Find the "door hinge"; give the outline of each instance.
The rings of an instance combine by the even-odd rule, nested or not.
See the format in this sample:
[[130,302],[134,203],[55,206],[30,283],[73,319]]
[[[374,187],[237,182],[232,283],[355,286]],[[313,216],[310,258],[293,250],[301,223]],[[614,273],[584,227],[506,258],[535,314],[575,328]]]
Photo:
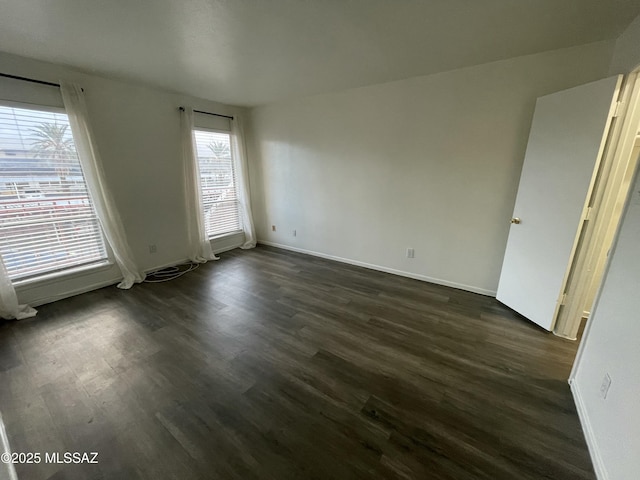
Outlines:
[[560,305],[562,306],[566,305],[567,295],[566,293],[563,293],[560,299]]
[[592,207],[587,207],[584,217],[584,221],[590,220],[592,211]]
[[621,101],[617,101],[616,104],[613,115],[613,119],[614,118],[618,117],[622,108],[623,102]]

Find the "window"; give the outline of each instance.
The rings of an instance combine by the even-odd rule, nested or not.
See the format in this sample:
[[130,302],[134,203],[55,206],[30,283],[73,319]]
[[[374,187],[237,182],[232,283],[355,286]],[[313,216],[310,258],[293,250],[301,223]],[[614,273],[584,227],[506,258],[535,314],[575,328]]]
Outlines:
[[104,263],[108,258],[102,234],[95,211],[89,196],[71,133],[67,115],[60,109],[43,107],[39,110],[24,106],[0,106],[0,250],[11,281],[23,280],[86,265]]
[[239,214],[239,203],[236,189],[237,185],[231,151],[230,135],[227,133],[196,129],[194,131],[204,211],[205,229],[209,238],[221,235],[238,232],[241,230]]

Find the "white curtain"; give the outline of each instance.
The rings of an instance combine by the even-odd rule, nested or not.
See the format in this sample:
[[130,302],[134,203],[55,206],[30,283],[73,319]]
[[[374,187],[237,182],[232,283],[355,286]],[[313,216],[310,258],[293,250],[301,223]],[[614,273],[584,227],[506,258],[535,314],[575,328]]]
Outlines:
[[87,110],[82,89],[77,85],[61,82],[61,91],[66,112],[68,116],[75,144],[87,186],[104,234],[114,254],[116,262],[122,273],[123,279],[117,288],[128,289],[135,283],[141,283],[146,276],[136,265],[125,235],[124,229],[110,191],[107,187],[100,157],[95,145],[94,138],[88,120]]
[[252,248],[256,246],[256,237],[255,230],[251,208],[249,178],[243,127],[242,118],[235,114],[231,124],[232,129],[231,134],[231,142],[232,154],[238,184],[237,187],[239,202],[240,217],[242,224],[245,237],[245,241],[241,248],[246,249]]
[[16,293],[9,277],[4,263],[0,255],[0,318],[7,319],[22,319],[32,317],[36,315],[37,311],[27,305],[19,305]]
[[184,171],[184,185],[188,243],[188,258],[194,262],[203,263],[209,260],[216,260],[220,258],[213,254],[211,244],[206,232],[199,171],[196,157],[195,142],[193,130],[193,109],[184,106],[181,110],[181,133],[182,155]]

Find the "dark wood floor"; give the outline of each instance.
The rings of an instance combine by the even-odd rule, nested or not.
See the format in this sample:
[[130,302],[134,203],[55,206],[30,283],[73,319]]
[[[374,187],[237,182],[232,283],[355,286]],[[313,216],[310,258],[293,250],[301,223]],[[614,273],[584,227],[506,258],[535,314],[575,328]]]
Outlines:
[[36,319],[0,324],[0,407],[14,452],[99,452],[98,465],[17,465],[19,479],[354,479],[594,479],[594,474],[567,382],[577,345],[545,333],[499,304],[496,299],[266,247],[248,251],[233,251],[168,284],[141,284],[126,292],[111,287],[41,307]]

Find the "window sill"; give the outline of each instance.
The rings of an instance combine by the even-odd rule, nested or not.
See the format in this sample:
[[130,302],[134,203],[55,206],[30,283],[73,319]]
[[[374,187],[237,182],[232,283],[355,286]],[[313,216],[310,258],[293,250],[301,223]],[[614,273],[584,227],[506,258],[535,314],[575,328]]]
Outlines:
[[13,282],[14,287],[18,290],[25,289],[46,284],[54,283],[62,279],[87,275],[99,272],[110,268],[115,264],[109,260],[106,260],[101,262],[68,269]]

